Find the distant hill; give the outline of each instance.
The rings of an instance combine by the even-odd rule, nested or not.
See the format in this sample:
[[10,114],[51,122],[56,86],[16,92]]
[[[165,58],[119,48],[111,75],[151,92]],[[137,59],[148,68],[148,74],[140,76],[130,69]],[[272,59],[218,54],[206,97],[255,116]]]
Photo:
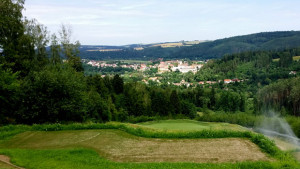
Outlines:
[[193,59],[206,59],[219,58],[226,54],[241,53],[239,52],[250,51],[272,50],[279,51],[289,48],[300,47],[300,31],[281,31],[279,32],[266,32],[221,39],[213,41],[193,41],[187,42],[183,41],[158,43],[154,44],[137,44],[122,46],[87,46],[85,45],[80,48],[82,58],[89,59],[137,59],[147,60],[159,58],[176,59],[186,58]]
[[266,32],[234,37],[222,39],[191,46],[191,47],[182,48],[172,57],[177,57],[184,56],[187,58],[217,58],[221,57],[226,54],[241,53],[239,52],[249,51],[272,50],[281,50],[289,48],[300,47],[300,31],[284,31],[282,32]]

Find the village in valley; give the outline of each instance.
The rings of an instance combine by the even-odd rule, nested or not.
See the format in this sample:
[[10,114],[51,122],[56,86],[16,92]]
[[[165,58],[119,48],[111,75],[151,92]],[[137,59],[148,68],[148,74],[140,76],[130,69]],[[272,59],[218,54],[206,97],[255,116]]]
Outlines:
[[[93,67],[102,68],[121,68],[130,69],[141,74],[142,72],[142,77],[140,81],[146,84],[161,84],[164,77],[160,76],[164,74],[175,72],[183,74],[196,74],[208,61],[191,61],[177,60],[163,61],[163,59],[159,59],[156,61],[147,61],[135,62],[117,61],[113,62],[109,61],[87,60],[83,60],[84,63]],[[197,81],[189,82],[182,78],[181,80],[176,82],[171,80],[168,81],[167,84],[170,85],[189,87],[194,87],[198,85],[211,85],[219,83],[229,84],[230,83],[241,82],[245,81],[236,78],[232,79],[228,79],[213,81],[208,80],[206,81]],[[150,75],[144,72],[151,71],[149,70],[154,70],[155,73]],[[132,72],[128,72],[128,77],[133,77]],[[110,74],[106,74],[101,76],[104,77]],[[122,78],[127,75],[121,74]]]

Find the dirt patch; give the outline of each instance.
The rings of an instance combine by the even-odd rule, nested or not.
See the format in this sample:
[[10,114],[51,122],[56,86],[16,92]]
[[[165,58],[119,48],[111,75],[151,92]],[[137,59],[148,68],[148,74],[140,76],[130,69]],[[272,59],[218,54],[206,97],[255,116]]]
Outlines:
[[2,167],[2,166],[6,168],[8,168],[11,169],[9,168],[15,169],[13,168],[20,169],[24,169],[26,168],[19,167],[15,165],[10,162],[10,158],[9,157],[4,155],[0,155],[0,167]]
[[238,138],[203,139],[156,139],[137,137],[119,130],[82,130],[80,131],[69,131],[47,132],[29,132],[18,135],[3,145],[8,148],[25,148],[40,149],[84,147],[94,149],[102,156],[113,161],[122,162],[191,162],[204,163],[211,162],[215,163],[228,162],[255,161],[265,161],[270,160],[265,153],[262,153],[258,147],[248,139]]

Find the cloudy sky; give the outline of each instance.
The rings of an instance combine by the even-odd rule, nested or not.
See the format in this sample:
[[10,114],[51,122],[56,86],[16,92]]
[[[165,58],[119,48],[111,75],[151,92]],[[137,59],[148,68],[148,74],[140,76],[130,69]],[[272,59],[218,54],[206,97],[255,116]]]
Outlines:
[[53,33],[57,31],[62,23],[68,24],[72,25],[74,40],[79,40],[82,44],[91,45],[121,45],[137,43],[147,43],[186,40],[211,40],[234,36],[267,31],[300,30],[300,12],[299,8],[300,4],[300,0],[195,0],[26,0],[24,15],[29,18],[36,18],[39,22],[43,24]]

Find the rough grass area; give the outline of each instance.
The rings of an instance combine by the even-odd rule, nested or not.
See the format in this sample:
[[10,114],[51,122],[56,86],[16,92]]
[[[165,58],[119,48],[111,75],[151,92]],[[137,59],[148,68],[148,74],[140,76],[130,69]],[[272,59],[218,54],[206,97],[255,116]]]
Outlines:
[[201,122],[193,120],[186,120],[181,119],[179,120],[170,120],[154,121],[139,123],[139,125],[155,129],[172,130],[181,130],[185,131],[200,130],[227,130],[242,131],[246,131],[246,128],[242,127],[243,126],[233,124],[225,123],[202,122]]
[[26,132],[18,135],[12,139],[1,144],[0,148],[8,148],[13,149],[17,148],[28,149],[45,149],[68,148],[75,148],[80,147],[91,148],[97,151],[102,156],[113,161],[122,162],[203,162],[230,162],[253,161],[265,161],[269,159],[266,154],[262,153],[258,147],[248,139],[238,138],[203,139],[153,139],[134,136],[122,131],[116,130],[81,130],[77,131],[67,131],[45,132]]

